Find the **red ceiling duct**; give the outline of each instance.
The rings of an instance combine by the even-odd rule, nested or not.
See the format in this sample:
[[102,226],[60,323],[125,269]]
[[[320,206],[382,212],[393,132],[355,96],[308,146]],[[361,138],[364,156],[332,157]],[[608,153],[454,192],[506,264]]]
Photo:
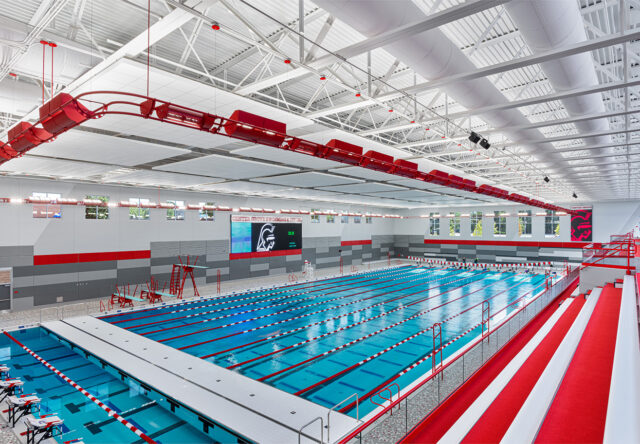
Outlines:
[[393,156],[387,155],[373,150],[369,150],[369,151],[365,153],[362,159],[361,165],[362,167],[378,171],[389,173],[394,169],[394,160]]
[[302,139],[294,138],[288,142],[286,149],[304,154],[315,156],[321,156],[324,152],[326,150],[326,146],[318,143],[308,141]]
[[475,181],[468,179],[463,179],[463,189],[467,191],[475,191],[476,189],[476,185]]
[[[181,107],[180,106],[168,103],[165,103],[156,107],[155,111],[158,118],[163,121],[167,121],[201,130],[209,131],[213,127],[216,122],[217,117],[209,114]],[[143,106],[147,101],[141,104],[141,112],[147,111],[148,105]]]
[[449,176],[450,175],[445,172],[438,170],[433,169],[430,173],[432,177],[431,183],[432,182],[440,185],[447,186],[448,186],[450,182]]
[[496,196],[500,195],[496,192],[496,190],[500,191],[498,189],[494,187],[487,184],[481,184],[476,190],[476,192],[482,194],[490,196]]
[[0,145],[0,162],[5,162],[3,161],[8,160],[18,155],[18,154],[7,142],[6,144]]
[[522,195],[515,193],[511,193],[508,197],[508,199],[516,202],[523,203],[528,203],[530,199]]
[[286,132],[286,125],[287,124],[236,109],[230,117],[228,122],[224,125],[225,131],[229,136],[269,146],[279,147],[284,140]]
[[450,186],[457,189],[464,189],[464,184],[463,179],[462,177],[451,174],[448,175],[449,181],[449,186]]
[[433,174],[420,171],[418,171],[416,177],[416,179],[421,180],[427,182],[433,182],[436,178]]
[[507,199],[509,195],[509,192],[505,190],[495,187],[493,187],[494,191],[494,196],[501,198]]
[[37,128],[26,122],[20,122],[8,131],[8,137],[11,142],[11,146],[18,154],[29,150],[54,136],[44,129]]
[[92,112],[67,93],[60,93],[39,108],[39,114],[42,126],[45,130],[54,135],[60,134],[92,117]]
[[418,174],[418,167],[417,163],[412,162],[401,159],[397,159],[393,162],[394,164],[394,168],[392,173],[402,176],[412,178],[416,178]]
[[362,158],[363,147],[355,145],[336,139],[331,139],[326,145],[327,148],[321,156],[327,159],[354,165],[360,165]]

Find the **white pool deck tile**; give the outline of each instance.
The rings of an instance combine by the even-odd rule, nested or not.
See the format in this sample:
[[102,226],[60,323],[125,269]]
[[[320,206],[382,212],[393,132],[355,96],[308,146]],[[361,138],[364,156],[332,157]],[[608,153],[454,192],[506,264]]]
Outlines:
[[[216,422],[255,442],[266,443],[298,443],[298,429],[320,416],[325,426],[324,435],[325,443],[327,437],[326,428],[329,409],[242,375],[123,329],[90,316],[82,316],[61,321],[46,322],[42,326],[63,337],[115,367]],[[358,425],[358,421],[346,415],[331,411],[330,433],[331,441],[336,441]],[[318,421],[304,429],[301,443],[320,443],[320,426]]]

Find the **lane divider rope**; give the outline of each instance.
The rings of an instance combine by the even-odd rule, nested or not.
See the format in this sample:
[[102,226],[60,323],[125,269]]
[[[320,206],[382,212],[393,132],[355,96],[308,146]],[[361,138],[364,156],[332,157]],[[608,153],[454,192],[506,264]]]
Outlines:
[[47,368],[84,395],[108,414],[108,416],[112,417],[125,426],[148,444],[156,444],[156,442],[139,429],[101,401],[72,380],[30,349],[20,342],[6,331],[3,333],[19,346]]

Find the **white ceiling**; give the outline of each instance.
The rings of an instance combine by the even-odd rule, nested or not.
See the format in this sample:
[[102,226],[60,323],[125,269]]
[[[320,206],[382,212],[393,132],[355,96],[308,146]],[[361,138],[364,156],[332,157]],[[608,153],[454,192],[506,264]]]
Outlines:
[[[534,197],[557,199],[567,193],[563,177],[554,178],[551,184],[534,185],[541,177],[535,156],[524,156],[524,151],[446,94],[446,90],[433,88],[415,96],[428,110],[419,110],[408,100],[377,100],[396,88],[404,88],[427,81],[382,48],[373,48],[371,72],[374,78],[371,105],[334,113],[324,111],[358,102],[354,92],[367,93],[367,81],[359,67],[367,69],[364,53],[317,73],[309,68],[311,61],[327,54],[321,49],[307,53],[307,68],[283,63],[283,54],[297,61],[297,43],[275,22],[237,2],[237,9],[245,14],[240,18],[217,1],[203,15],[218,20],[223,29],[215,34],[206,21],[198,28],[196,15],[178,30],[166,29],[166,35],[152,46],[149,84],[150,96],[226,117],[238,108],[287,123],[287,132],[322,144],[333,138],[417,162],[423,172],[435,168]],[[278,149],[136,117],[112,115],[90,121],[19,158],[0,165],[0,173],[122,183],[251,195],[285,195],[290,198],[366,204],[400,208],[500,202],[492,198]],[[93,3],[92,20],[71,2],[41,36],[57,42],[55,87],[58,92],[77,78],[86,80],[71,93],[101,90],[146,94],[147,74],[145,50],[135,49],[136,36],[143,36],[146,28],[146,6],[136,0]],[[500,5],[440,27],[447,37],[468,56],[477,68],[503,63],[532,53],[506,10]],[[613,138],[632,145],[616,148],[619,157],[590,158],[588,150],[566,152],[569,166],[585,185],[585,191],[603,199],[639,196],[637,160],[634,154],[637,133]],[[13,69],[19,76],[0,80],[0,124],[9,127],[19,118],[34,119],[40,102],[41,54],[32,48]],[[308,1],[304,3],[306,36],[333,51],[366,40],[364,36]],[[538,64],[489,77],[509,101],[532,99],[556,92]],[[590,39],[621,31],[617,28],[618,2],[577,1]],[[0,27],[7,32],[6,38],[22,41],[25,36],[12,34],[32,19],[41,4],[40,0],[6,1]],[[612,47],[591,52],[600,83],[620,81],[625,71]],[[486,151],[468,145],[465,134],[454,134],[448,123],[432,114],[462,115],[455,124],[489,134],[496,148]],[[552,122],[569,116],[561,102],[552,101],[519,108],[531,122]],[[298,0],[256,1],[249,2],[287,24],[297,24]],[[412,0],[426,14],[441,12],[464,3],[460,0]],[[578,133],[573,123],[541,128],[544,135],[550,138]],[[610,91],[602,94],[608,112],[623,109],[624,94]],[[600,163],[621,162],[618,175],[600,181]],[[113,54],[125,44],[125,56],[104,69],[99,69],[102,58]],[[553,143],[557,149],[582,146],[583,139]],[[165,5],[153,0],[154,14],[165,16],[170,13]],[[638,44],[628,44],[629,60],[640,60]],[[107,102],[117,99],[113,94],[90,95],[91,100]],[[277,79],[297,69],[308,70],[302,77]],[[630,88],[630,108],[637,106],[638,88]],[[5,60],[15,50],[0,42]],[[610,118],[612,128],[619,128],[625,117]],[[91,34],[72,31],[75,23],[81,23]],[[637,63],[627,73],[632,80],[639,77]],[[273,41],[268,45],[255,34],[256,29]],[[625,2],[635,13],[640,6],[636,0]],[[500,147],[512,150],[516,157],[509,157]],[[253,88],[262,81],[272,86]],[[629,120],[636,126],[637,118],[632,114]],[[94,75],[83,77],[94,66]],[[113,104],[111,110],[127,108]],[[320,73],[329,79],[320,82]]]

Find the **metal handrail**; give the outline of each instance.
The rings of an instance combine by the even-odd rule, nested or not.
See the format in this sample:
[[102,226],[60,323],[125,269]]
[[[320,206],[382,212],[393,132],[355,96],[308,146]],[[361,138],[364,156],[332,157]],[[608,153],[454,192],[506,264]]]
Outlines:
[[333,406],[329,410],[327,414],[327,440],[330,444],[330,415],[333,410],[337,407],[343,404],[355,396],[356,400],[356,420],[361,421],[359,418],[359,400],[358,393],[354,391],[354,393]]
[[302,430],[308,426],[314,423],[318,420],[320,420],[321,426],[320,444],[324,443],[323,433],[324,435],[324,422],[322,417],[318,416],[306,424],[301,427],[298,431],[298,444],[302,444],[301,443]]

